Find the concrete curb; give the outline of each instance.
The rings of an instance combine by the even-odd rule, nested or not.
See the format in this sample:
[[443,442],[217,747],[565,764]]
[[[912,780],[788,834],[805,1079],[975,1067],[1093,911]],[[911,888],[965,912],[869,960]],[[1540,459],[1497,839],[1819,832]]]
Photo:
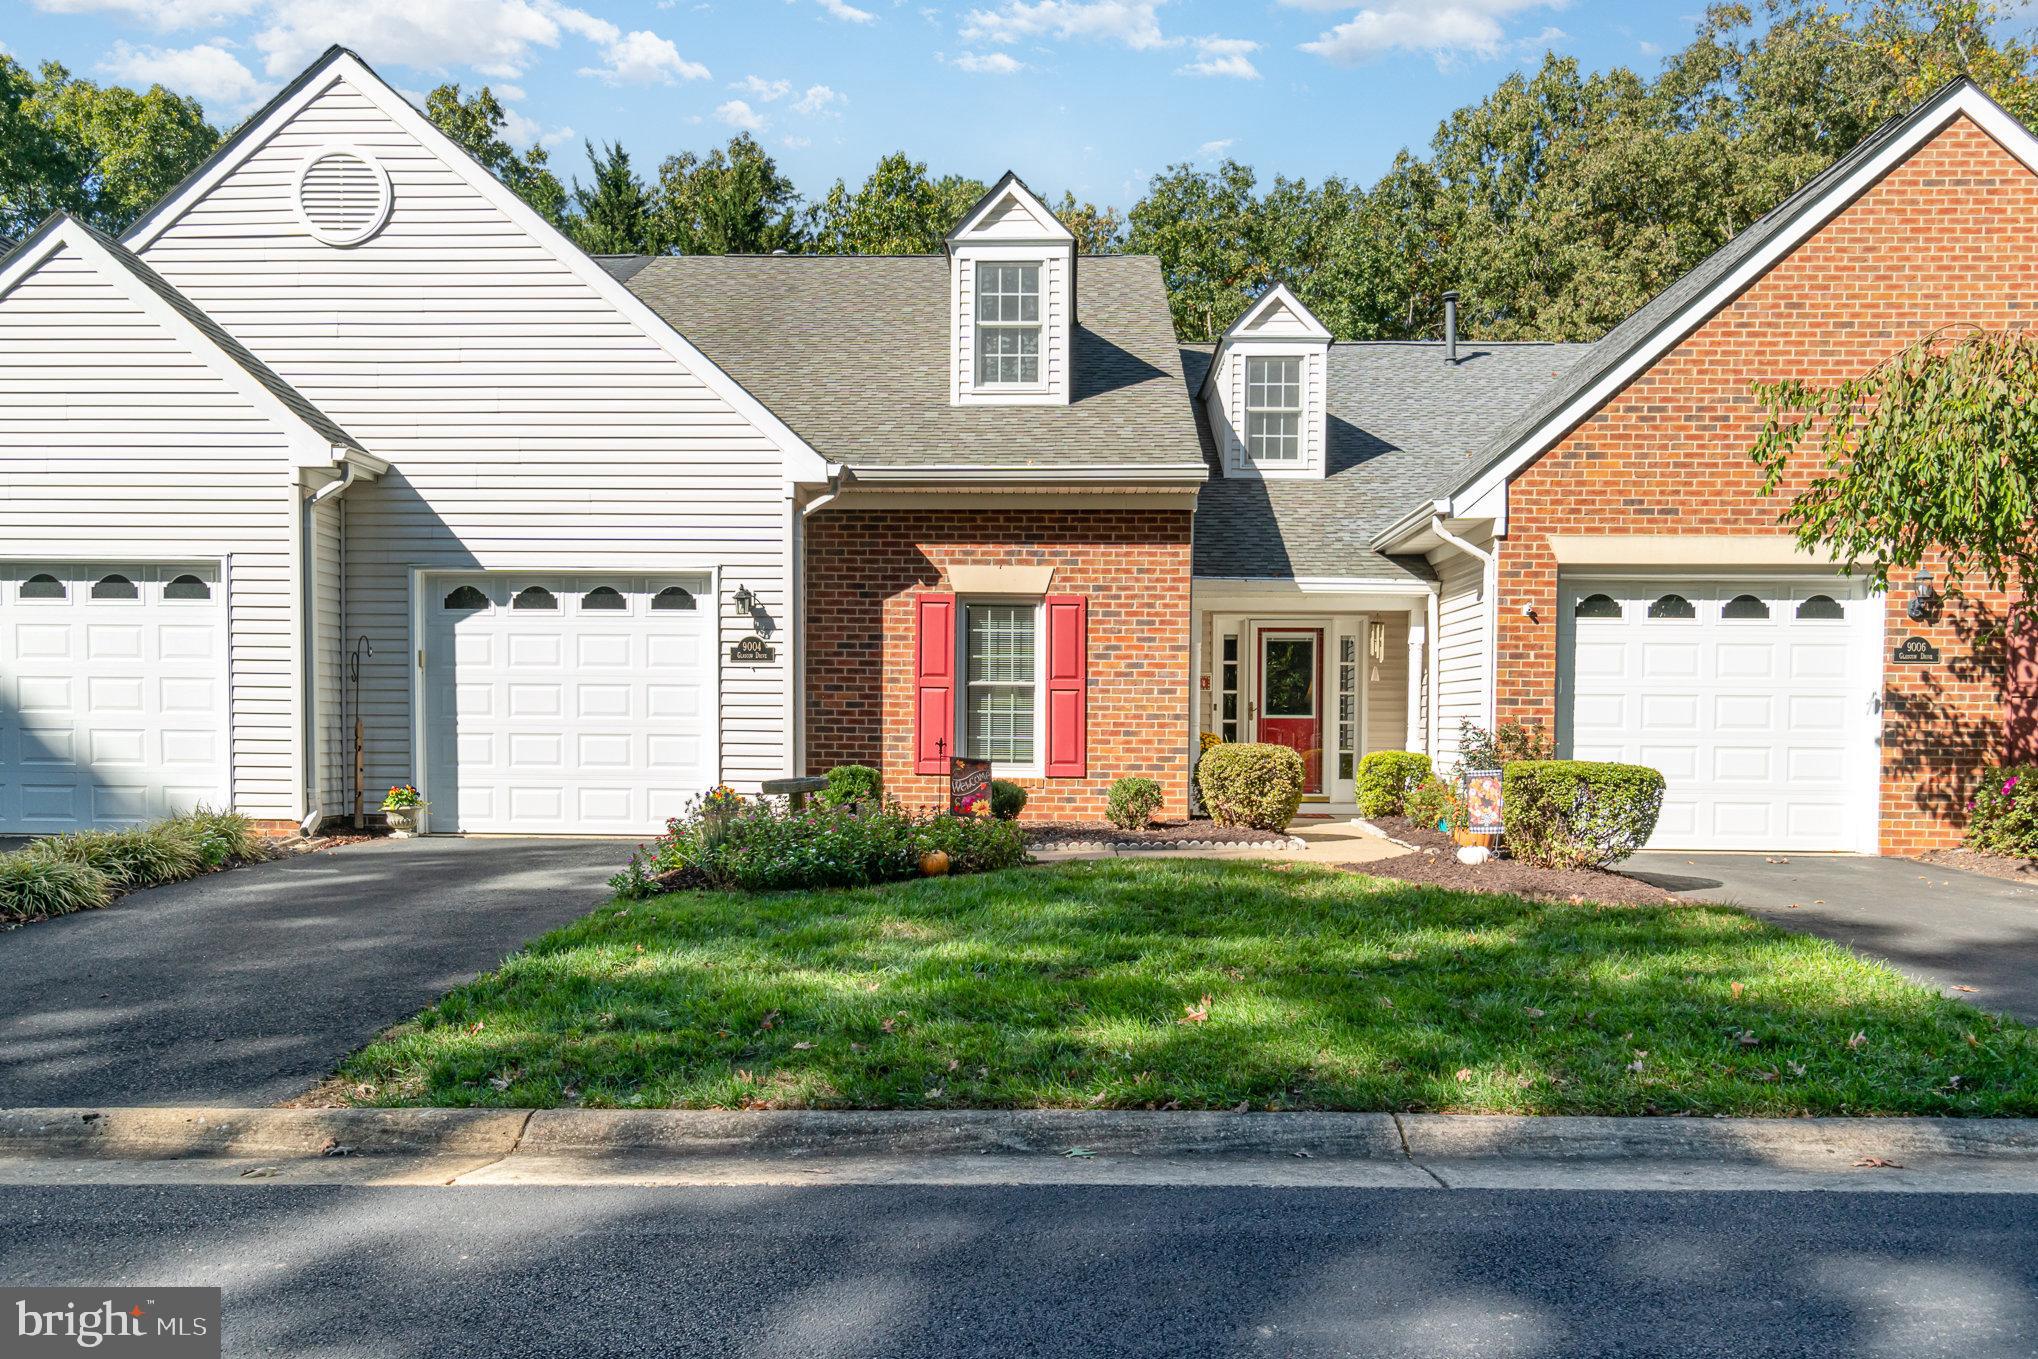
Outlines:
[[1138,1111],[770,1112],[571,1110],[135,1108],[0,1110],[0,1155],[54,1159],[312,1158],[335,1154],[469,1157],[554,1156],[593,1159],[631,1155],[746,1160],[1063,1155],[1077,1149],[1099,1156],[1225,1160],[1284,1158],[1413,1163],[1678,1163],[1826,1166],[1876,1158],[2038,1165],[2038,1120],[1892,1118],[1717,1119],[1481,1116],[1476,1115],[1151,1113]]

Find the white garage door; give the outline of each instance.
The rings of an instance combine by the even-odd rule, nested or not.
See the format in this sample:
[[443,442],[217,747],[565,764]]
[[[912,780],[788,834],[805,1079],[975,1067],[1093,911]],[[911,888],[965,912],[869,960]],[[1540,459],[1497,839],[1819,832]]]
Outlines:
[[1660,769],[1667,781],[1666,800],[1652,848],[1776,850],[1873,850],[1877,772],[1872,713],[1879,686],[1879,602],[1864,598],[1855,583],[1837,580],[1791,581],[1567,580],[1560,594],[1559,748],[1577,758],[1628,761]]
[[0,566],[0,833],[35,834],[136,824],[205,804],[223,808],[229,802],[224,593],[215,567],[125,563],[85,566],[10,562]]
[[424,579],[428,828],[439,832],[650,834],[713,782],[711,741],[714,614],[705,576],[626,577],[556,574],[528,576],[434,574]]

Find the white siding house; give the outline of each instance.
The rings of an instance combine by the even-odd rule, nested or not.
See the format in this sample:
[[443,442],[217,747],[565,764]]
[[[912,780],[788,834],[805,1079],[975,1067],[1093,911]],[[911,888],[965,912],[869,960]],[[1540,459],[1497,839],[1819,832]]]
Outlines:
[[[774,660],[735,664],[727,649],[753,632],[789,627],[794,484],[825,482],[827,467],[795,436],[602,269],[513,196],[352,55],[335,49],[254,119],[197,176],[139,221],[125,239],[148,264],[393,469],[385,478],[352,486],[316,513],[313,548],[323,568],[346,572],[311,593],[318,673],[314,735],[326,771],[314,798],[329,815],[347,809],[353,741],[341,714],[347,659],[360,637],[374,648],[359,677],[369,793],[455,766],[424,745],[466,742],[478,761],[527,757],[487,743],[470,710],[430,712],[418,700],[434,683],[461,695],[460,658],[427,648],[425,617],[469,572],[504,581],[705,581],[706,648],[685,661],[706,667],[706,691],[684,720],[705,725],[706,775],[747,789],[793,768],[792,648],[781,635]],[[490,829],[645,831],[673,809],[625,825],[540,796],[516,799],[524,811]],[[245,568],[273,582],[277,609],[288,594],[288,485],[275,481],[275,551]],[[287,774],[291,744],[276,730],[263,807],[299,815]],[[531,717],[557,727],[551,749],[526,741],[536,782],[567,741],[592,741],[564,712]],[[288,690],[236,710],[283,724]],[[649,691],[593,697],[575,691],[572,701],[651,704]],[[656,625],[646,596],[626,610],[640,630]],[[566,633],[505,646],[557,649]],[[218,499],[187,502],[214,525]],[[449,806],[453,789],[424,787],[427,797]],[[757,601],[750,615],[733,603],[743,588]],[[466,650],[493,645],[476,632]]]

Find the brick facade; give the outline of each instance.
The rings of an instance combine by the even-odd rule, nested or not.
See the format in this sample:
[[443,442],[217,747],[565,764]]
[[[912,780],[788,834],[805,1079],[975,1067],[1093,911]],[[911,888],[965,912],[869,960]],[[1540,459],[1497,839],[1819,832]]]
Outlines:
[[[1962,117],[1926,144],[1571,432],[1513,482],[1500,561],[1498,704],[1501,717],[1555,723],[1557,566],[1547,544],[1548,534],[1776,534],[1780,500],[1763,498],[1748,452],[1762,423],[1749,383],[1783,376],[1823,381],[1858,375],[1920,336],[1947,325],[2021,326],[2038,296],[2038,179],[1975,124]],[[1981,599],[1922,626],[1904,616],[1907,588],[1888,600],[1888,639],[1925,635],[1943,650],[1941,667],[1886,665],[1881,847],[1885,853],[1911,853],[1954,843],[1975,768],[2000,754],[2004,708],[2002,653],[1990,627],[2004,601]]]
[[806,763],[811,774],[845,762],[880,767],[889,792],[911,805],[945,802],[945,781],[912,772],[914,600],[919,594],[949,590],[949,571],[956,566],[1053,566],[1053,593],[1085,595],[1089,602],[1088,777],[1020,780],[1029,791],[1026,819],[1101,819],[1108,786],[1119,776],[1140,775],[1157,779],[1166,794],[1162,817],[1185,816],[1189,765],[1191,514],[1186,510],[978,509],[823,510],[806,524]]

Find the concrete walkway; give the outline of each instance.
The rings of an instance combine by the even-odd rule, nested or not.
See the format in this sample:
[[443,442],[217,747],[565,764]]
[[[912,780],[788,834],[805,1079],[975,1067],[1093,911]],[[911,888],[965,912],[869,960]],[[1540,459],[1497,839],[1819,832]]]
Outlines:
[[1362,863],[1407,854],[1407,849],[1347,819],[1299,820],[1289,827],[1289,833],[1304,842],[1302,847],[1257,845],[1194,847],[1072,849],[1036,851],[1035,857],[1043,863],[1116,858],[1137,859],[1187,858],[1240,859],[1265,859],[1287,862],[1335,865]]
[[2038,889],[1999,879],[1900,859],[1842,855],[1726,854],[1644,852],[1623,863],[1620,870],[1694,900],[1716,901],[1739,906],[1785,927],[1829,938],[1864,956],[1886,961],[1907,975],[1961,999],[2038,1023]]
[[524,940],[584,914],[606,897],[605,881],[626,855],[627,844],[605,840],[433,839],[364,843],[136,893],[107,908],[0,933],[0,1105],[266,1104],[301,1093],[361,1044],[514,951]]

